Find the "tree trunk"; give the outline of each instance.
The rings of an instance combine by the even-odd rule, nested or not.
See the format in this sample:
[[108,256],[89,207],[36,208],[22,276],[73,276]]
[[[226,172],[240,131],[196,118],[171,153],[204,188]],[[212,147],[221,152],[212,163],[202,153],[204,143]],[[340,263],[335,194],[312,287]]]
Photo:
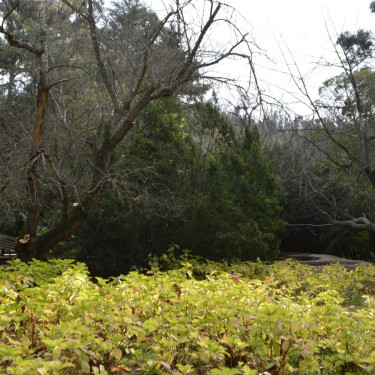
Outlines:
[[41,185],[40,166],[42,154],[40,150],[42,135],[42,127],[47,106],[48,90],[43,87],[40,82],[38,88],[37,111],[36,122],[34,128],[34,136],[31,156],[29,160],[30,164],[27,171],[27,186],[29,197],[29,206],[27,216],[21,232],[20,240],[24,235],[29,235],[29,240],[24,243],[19,241],[17,242],[16,251],[17,255],[22,261],[27,262],[31,260],[35,257],[36,238],[40,215],[42,207],[41,204]]
[[39,217],[32,212],[29,212],[28,214],[21,233],[24,237],[24,239],[20,238],[16,245],[16,249],[17,257],[24,262],[28,262],[32,260],[35,256],[36,236],[37,229],[38,225]]
[[49,231],[37,237],[35,245],[35,257],[38,259],[44,259],[52,248],[61,242],[69,240],[74,232],[88,217],[90,210],[85,210],[81,208],[76,208],[68,217],[62,220]]
[[[39,17],[41,50],[34,49],[36,55],[39,59],[39,63],[40,71],[39,76],[37,101],[36,110],[36,117],[34,125],[32,148],[29,160],[29,166],[27,170],[27,185],[29,200],[27,217],[24,224],[19,241],[17,242],[16,249],[17,256],[26,263],[36,256],[37,231],[41,210],[41,194],[42,196],[41,185],[40,166],[43,152],[41,148],[43,129],[49,91],[48,78],[48,73],[49,69],[48,64],[47,36],[44,27],[44,15],[48,8],[51,4],[53,0],[49,0],[41,11]],[[22,236],[28,236],[26,237],[23,241]]]

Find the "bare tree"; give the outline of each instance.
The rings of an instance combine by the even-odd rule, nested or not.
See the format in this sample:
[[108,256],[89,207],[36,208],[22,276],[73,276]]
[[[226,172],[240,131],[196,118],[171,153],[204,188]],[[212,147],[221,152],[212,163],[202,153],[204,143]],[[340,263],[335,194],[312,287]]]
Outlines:
[[356,230],[375,232],[374,215],[370,208],[363,207],[363,211],[358,212],[358,202],[360,192],[371,191],[372,196],[375,188],[375,150],[374,146],[375,136],[375,124],[373,100],[374,72],[371,67],[373,60],[373,41],[371,33],[361,30],[354,34],[342,33],[332,40],[338,63],[333,64],[341,69],[342,73],[326,81],[320,89],[320,95],[317,101],[312,98],[307,83],[294,60],[291,65],[296,70],[290,70],[291,76],[296,86],[312,110],[314,121],[310,121],[310,127],[294,127],[290,133],[300,138],[309,150],[312,145],[318,153],[312,159],[315,172],[310,172],[301,177],[303,188],[301,192],[305,201],[326,219],[326,223],[316,224],[321,226],[330,225],[339,226]]
[[[218,16],[224,7],[219,2],[211,1],[204,3],[188,0],[171,4],[165,16],[161,18],[136,1],[118,1],[112,10],[104,8],[99,1],[48,0],[42,2],[4,1],[1,7],[2,17],[0,30],[10,46],[23,53],[23,78],[25,89],[14,84],[13,97],[20,107],[20,113],[8,112],[18,120],[19,129],[26,128],[26,134],[22,135],[23,145],[31,144],[29,155],[13,162],[26,166],[27,193],[24,197],[27,210],[26,217],[16,250],[19,257],[24,261],[43,257],[47,251],[60,242],[69,239],[74,231],[87,217],[107,187],[127,185],[121,182],[116,166],[116,151],[134,126],[141,111],[150,103],[159,99],[176,95],[188,95],[204,88],[203,80],[209,69],[228,57],[237,55],[237,49],[246,42],[246,36],[240,35],[231,45],[214,50],[208,43],[211,30],[217,23],[227,21]],[[34,23],[33,32],[19,36],[24,31],[18,21],[26,10]],[[34,114],[30,118],[30,105],[25,109],[20,98],[35,93],[37,98]],[[187,21],[192,10],[199,10],[201,25],[192,25]],[[49,225],[41,234],[38,230],[42,217],[49,217]],[[3,116],[4,124],[9,124],[9,117]],[[1,130],[3,135],[7,133],[5,125]],[[30,132],[30,121],[34,128]],[[27,55],[35,56],[33,61]]]

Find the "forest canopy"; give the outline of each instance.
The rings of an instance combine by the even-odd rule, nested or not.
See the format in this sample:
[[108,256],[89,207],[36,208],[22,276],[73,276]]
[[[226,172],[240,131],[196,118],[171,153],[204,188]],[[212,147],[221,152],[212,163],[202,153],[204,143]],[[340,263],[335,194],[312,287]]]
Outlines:
[[[105,274],[117,273],[143,262],[149,253],[159,255],[168,247],[191,250],[196,255],[216,260],[233,258],[275,260],[280,249],[288,251],[329,251],[341,255],[371,259],[375,251],[374,148],[374,95],[373,36],[370,31],[343,32],[332,42],[342,71],[321,84],[318,100],[313,99],[298,68],[290,76],[314,113],[311,117],[292,115],[282,103],[271,108],[257,78],[253,57],[257,47],[235,23],[232,8],[217,1],[170,1],[162,12],[154,10],[140,0],[96,1],[57,0],[35,1],[6,1],[1,2],[0,45],[0,232],[17,238],[16,253],[21,260],[42,259],[54,254],[95,260]],[[216,66],[227,58],[232,62],[247,61],[250,74],[247,91],[238,81],[217,74]],[[236,102],[224,106],[217,93],[218,85],[226,85],[241,94]],[[213,36],[220,24],[233,34],[232,42],[219,43]]]

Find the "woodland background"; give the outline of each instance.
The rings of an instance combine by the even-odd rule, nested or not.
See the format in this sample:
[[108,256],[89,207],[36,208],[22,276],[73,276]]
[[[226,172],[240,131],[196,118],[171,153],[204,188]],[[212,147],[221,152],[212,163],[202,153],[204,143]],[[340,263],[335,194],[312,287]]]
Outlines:
[[[365,30],[341,33],[333,41],[342,73],[322,83],[318,100],[312,100],[306,83],[297,70],[289,74],[313,111],[313,116],[292,115],[282,103],[271,105],[258,83],[253,56],[258,50],[246,34],[236,28],[229,7],[213,0],[198,6],[194,0],[171,2],[166,15],[159,15],[138,0],[115,1],[111,8],[101,1],[5,1],[1,2],[0,78],[0,233],[19,237],[16,250],[21,260],[54,256],[73,257],[87,262],[95,274],[106,276],[127,272],[132,266],[142,266],[149,254],[160,255],[170,246],[178,253],[187,248],[195,255],[210,259],[275,260],[280,252],[326,252],[347,257],[373,260],[375,249],[375,172],[374,168],[375,114],[374,43],[372,34]],[[215,74],[214,67],[228,57],[234,64],[241,59],[249,63],[249,88],[242,88],[239,82]],[[234,34],[232,45],[219,45],[211,38],[219,21]],[[228,86],[237,94],[230,104],[218,96],[220,84]],[[372,2],[369,11],[375,10]]]

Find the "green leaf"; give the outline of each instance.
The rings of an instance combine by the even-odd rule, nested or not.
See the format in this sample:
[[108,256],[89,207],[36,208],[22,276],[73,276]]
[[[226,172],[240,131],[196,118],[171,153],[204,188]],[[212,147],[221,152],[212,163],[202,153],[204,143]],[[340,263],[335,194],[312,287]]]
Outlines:
[[53,350],[52,357],[53,360],[58,360],[60,358],[61,354],[61,350],[58,346],[57,348]]
[[240,373],[242,372],[237,369],[230,368],[224,367],[220,368],[214,369],[210,371],[211,374],[222,375],[235,375],[242,374]]
[[120,360],[122,356],[122,350],[118,348],[113,348],[111,351],[111,355],[118,360]]
[[82,360],[81,363],[81,367],[83,372],[86,373],[90,373],[90,366],[88,362],[84,360]]
[[183,375],[193,373],[193,366],[188,364],[189,365],[177,364],[176,366]]
[[258,373],[258,371],[254,369],[250,369],[248,365],[244,365],[242,369],[243,369],[245,375],[257,375]]

